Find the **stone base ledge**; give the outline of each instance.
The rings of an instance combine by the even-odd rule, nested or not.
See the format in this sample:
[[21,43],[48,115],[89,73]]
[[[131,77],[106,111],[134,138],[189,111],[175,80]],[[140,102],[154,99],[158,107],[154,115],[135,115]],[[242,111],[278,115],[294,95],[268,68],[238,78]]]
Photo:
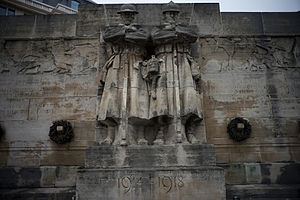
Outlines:
[[0,189],[0,199],[3,200],[16,200],[14,199],[31,200],[35,199],[39,200],[41,199],[62,200],[72,200],[74,199],[76,195],[75,188],[19,188],[17,189]]
[[172,167],[140,168],[124,168],[102,169],[81,169],[78,173],[76,188],[78,200],[132,200],[136,199],[143,200],[192,200],[196,199],[215,200],[225,200],[225,184],[224,171],[221,167],[207,166],[200,167]]
[[87,149],[85,166],[88,168],[100,168],[123,167],[146,167],[187,166],[216,165],[216,160],[214,146],[207,144],[196,145],[186,144],[178,144],[176,145],[144,145],[146,146],[138,145],[134,145],[125,147],[117,146],[94,146]]
[[201,166],[197,167],[187,166],[175,166],[177,167],[171,166],[165,166],[161,167],[133,167],[135,168],[129,167],[120,167],[102,168],[79,168],[77,173],[92,172],[106,171],[104,172],[114,171],[155,171],[184,171],[197,170],[201,171],[208,170],[216,170],[223,171],[225,170],[221,167],[217,166]]
[[237,198],[235,199],[251,200],[255,199],[274,200],[299,199],[300,197],[300,184],[283,185],[275,184],[254,184],[252,185],[226,185],[226,198],[228,199],[232,199]]

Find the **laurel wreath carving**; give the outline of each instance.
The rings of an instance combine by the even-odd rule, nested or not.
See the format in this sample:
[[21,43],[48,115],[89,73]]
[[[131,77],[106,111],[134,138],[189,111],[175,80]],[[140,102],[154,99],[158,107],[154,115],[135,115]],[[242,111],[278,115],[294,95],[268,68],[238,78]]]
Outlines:
[[[238,117],[231,120],[227,127],[227,131],[231,139],[238,142],[245,140],[250,137],[251,131],[252,130],[251,127],[250,123],[246,119],[239,117]],[[244,127],[242,128],[238,128],[238,124],[243,124]]]
[[71,142],[71,141],[74,136],[73,129],[71,123],[65,120],[57,120],[59,121],[54,121],[52,126],[50,127],[49,136],[51,140],[58,144],[65,144]]

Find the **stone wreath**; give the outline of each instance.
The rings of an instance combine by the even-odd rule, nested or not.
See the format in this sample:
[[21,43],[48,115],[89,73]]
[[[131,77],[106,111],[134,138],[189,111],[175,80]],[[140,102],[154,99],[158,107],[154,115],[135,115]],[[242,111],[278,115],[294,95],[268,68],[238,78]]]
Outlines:
[[231,139],[238,142],[242,141],[250,137],[251,131],[251,127],[250,123],[246,119],[239,117],[238,117],[231,120],[227,127],[227,131]]
[[49,136],[51,140],[58,144],[65,144],[70,142],[74,136],[73,129],[71,123],[65,120],[57,120],[59,121],[54,121],[52,126],[50,127]]

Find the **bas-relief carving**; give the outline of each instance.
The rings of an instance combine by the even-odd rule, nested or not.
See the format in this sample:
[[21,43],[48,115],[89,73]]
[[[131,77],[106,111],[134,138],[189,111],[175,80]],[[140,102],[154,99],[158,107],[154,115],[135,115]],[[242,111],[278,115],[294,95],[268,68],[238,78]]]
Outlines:
[[0,58],[4,58],[0,62],[0,73],[27,74],[27,75],[34,74],[52,73],[55,74],[72,74],[85,73],[91,70],[96,71],[97,67],[95,67],[99,64],[98,57],[98,53],[94,51],[96,50],[98,45],[93,41],[83,41],[47,40],[43,40],[39,41],[9,41],[1,42],[2,49],[0,52]]
[[200,44],[202,48],[202,57],[203,67],[211,58],[218,61],[219,71],[246,71],[253,72],[278,71],[289,69],[290,70],[299,70],[300,48],[299,38],[286,38],[282,37],[276,38],[272,38],[268,37],[264,38],[240,38],[236,37],[234,38],[212,38],[200,39]]
[[[199,125],[202,120],[200,96],[200,76],[199,67],[192,58],[190,53],[191,49],[190,44],[197,41],[197,34],[193,32],[191,28],[177,23],[179,8],[175,3],[171,2],[163,7],[163,25],[154,28],[149,34],[134,22],[134,16],[138,13],[133,5],[123,5],[119,13],[123,21],[123,23],[113,27],[108,27],[103,35],[104,41],[109,44],[108,52],[112,52],[110,57],[102,69],[100,74],[98,116],[98,121],[107,127],[107,136],[102,143],[107,144],[118,144],[122,145],[133,144],[142,144],[153,143],[145,139],[150,137],[154,144],[166,144],[186,142],[197,143],[199,142],[194,135],[195,127]],[[146,61],[147,49],[145,45],[148,40],[155,47],[154,54]]]

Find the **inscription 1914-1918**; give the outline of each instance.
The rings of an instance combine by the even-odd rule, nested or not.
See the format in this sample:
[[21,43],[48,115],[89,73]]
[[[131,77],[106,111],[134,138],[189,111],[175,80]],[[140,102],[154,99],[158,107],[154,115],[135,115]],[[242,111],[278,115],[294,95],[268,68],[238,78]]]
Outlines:
[[118,183],[118,188],[122,190],[123,190],[124,193],[127,193],[136,188],[139,188],[148,183],[150,187],[154,185],[158,186],[158,188],[163,190],[167,193],[171,191],[172,189],[175,190],[184,187],[183,177],[181,176],[167,176],[149,177],[136,177],[132,175],[128,175],[117,179]]

